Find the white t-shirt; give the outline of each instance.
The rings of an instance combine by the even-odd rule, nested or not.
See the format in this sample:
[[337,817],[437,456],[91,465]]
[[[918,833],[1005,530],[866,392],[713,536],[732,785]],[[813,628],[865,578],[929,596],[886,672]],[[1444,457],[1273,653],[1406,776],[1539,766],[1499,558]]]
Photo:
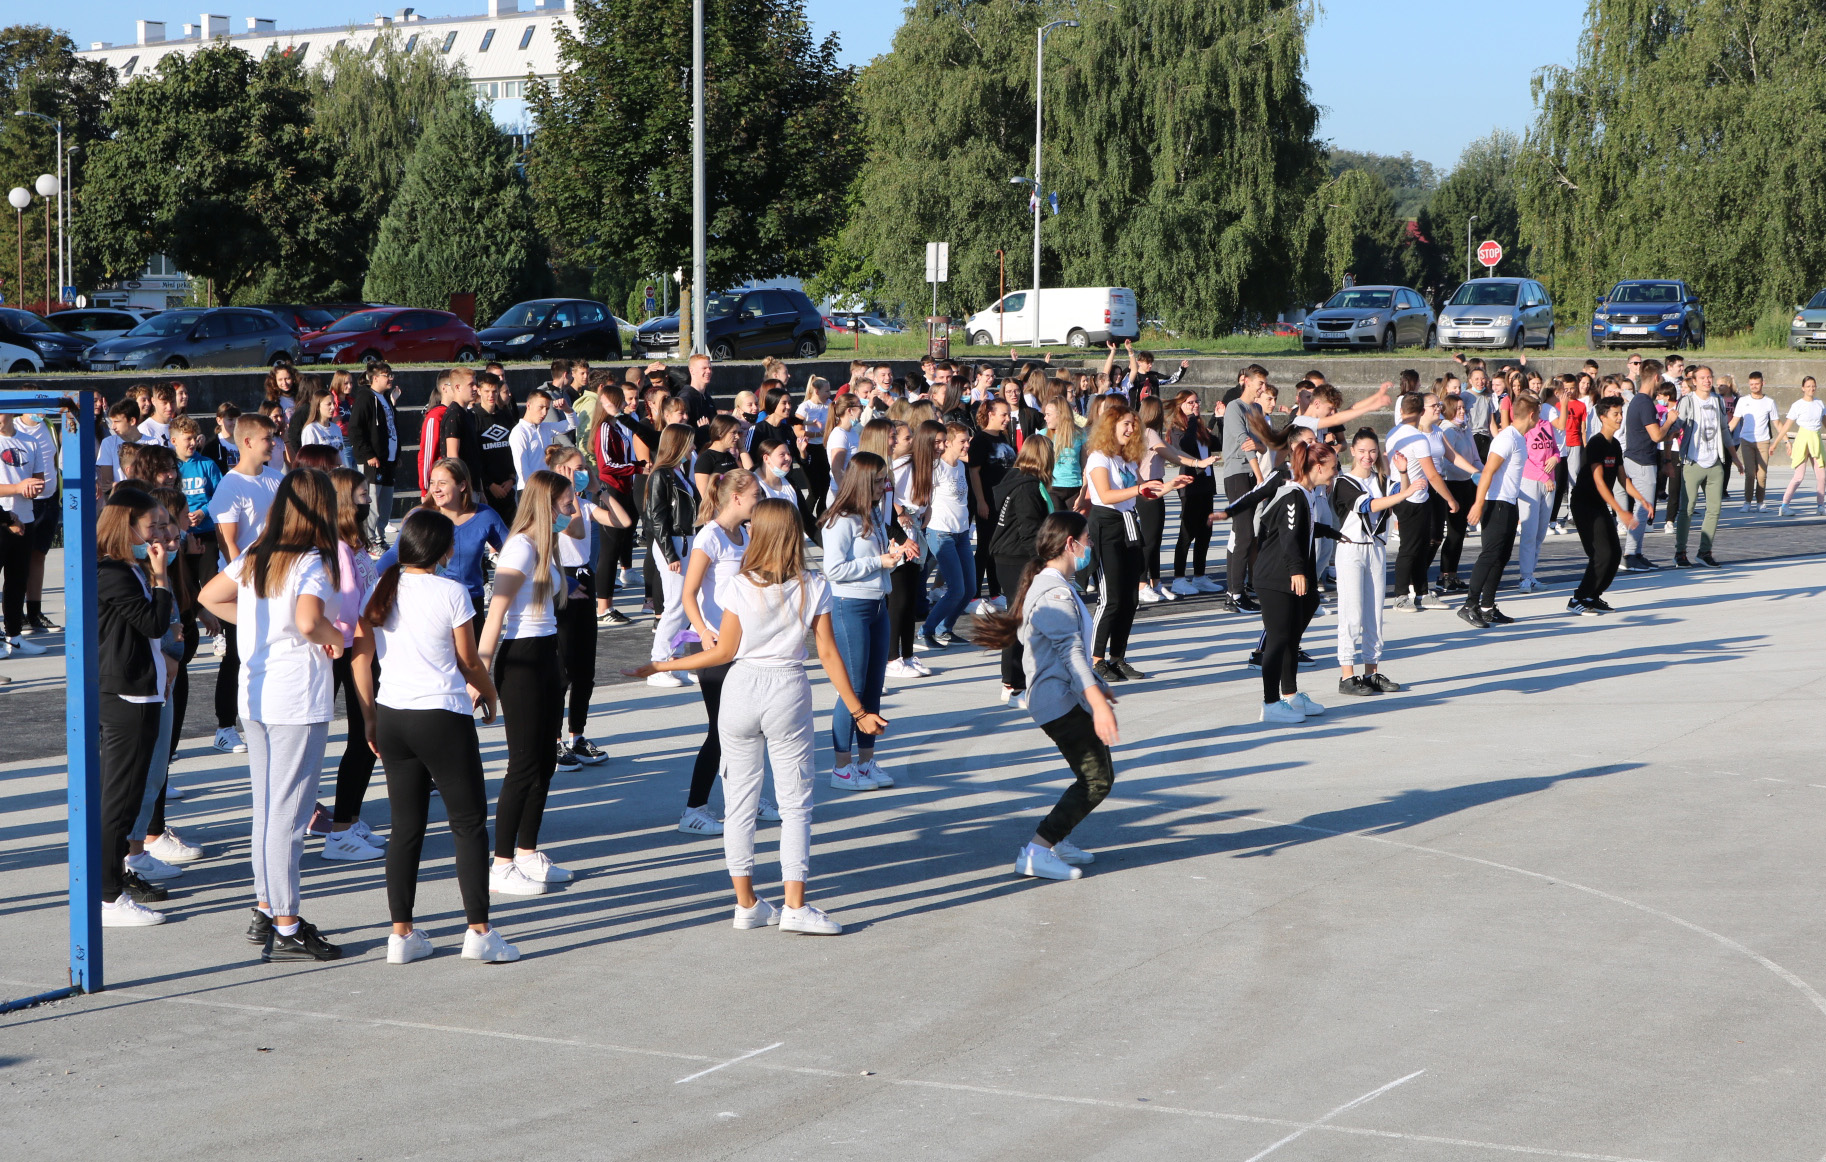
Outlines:
[[1801,429],[1818,432],[1821,428],[1822,418],[1826,416],[1826,400],[1800,398],[1792,403],[1786,417],[1790,421],[1796,422]]
[[1493,439],[1490,449],[1491,454],[1503,457],[1503,461],[1486,495],[1489,500],[1517,503],[1527,455],[1525,440],[1522,433],[1512,426],[1507,426]]
[[1760,399],[1749,396],[1740,397],[1734,413],[1734,421],[1739,439],[1759,442],[1769,439],[1777,416],[1777,409],[1773,399],[1765,395]]
[[542,602],[534,600],[533,584],[538,554],[536,546],[525,534],[516,534],[509,538],[497,556],[496,571],[509,570],[520,572],[526,579],[514,596],[505,615],[501,635],[503,639],[533,638],[554,635],[556,631],[554,607],[556,594],[564,583],[555,560],[551,568],[551,595]]
[[339,612],[339,597],[318,554],[311,551],[297,560],[279,591],[264,598],[256,597],[253,586],[242,578],[253,562],[252,555],[242,555],[232,567],[237,581],[237,634],[241,661],[238,707],[241,716],[250,721],[279,725],[329,722],[334,715],[334,686],[331,659],[322,647],[307,640],[296,628],[295,607],[298,597],[313,596],[323,601],[325,619],[334,620]]
[[[796,410],[796,414],[807,422],[806,432],[809,444],[817,445],[825,442],[825,429],[828,424],[829,405],[802,402]],[[817,425],[816,431],[810,426]]]
[[[40,417],[23,416],[16,419],[15,430],[19,436],[34,440],[39,446],[42,457],[40,463],[44,465],[46,487],[40,499],[47,499],[56,496],[60,483],[60,450],[48,426]],[[26,423],[30,419],[37,419],[37,423]]]
[[777,485],[771,485],[757,472],[756,479],[763,494],[763,498],[783,500],[796,504],[797,500],[796,494],[788,482],[782,477]]
[[350,454],[339,426],[313,422],[305,425],[302,431],[301,440],[302,445],[324,445],[336,449],[343,466],[351,466]]
[[[1425,472],[1421,462],[1433,458],[1433,445],[1427,434],[1410,424],[1402,423],[1392,430],[1385,441],[1385,455],[1392,461],[1394,455],[1401,453],[1408,461],[1406,480],[1425,479]],[[1430,498],[1430,488],[1424,486],[1408,499],[1414,503],[1426,503]]]
[[[278,486],[284,476],[269,465],[255,477],[235,471],[226,473],[209,501],[208,512],[215,523],[231,522],[236,525],[236,544],[243,554],[252,545],[263,529]],[[220,557],[220,567],[225,568],[228,563],[226,557]]]
[[[831,481],[827,494],[827,503],[834,502],[843,475],[847,473],[848,460],[858,450],[859,434],[854,428],[846,429],[840,426],[829,431],[826,442],[828,460],[832,466]],[[837,467],[840,453],[843,459],[842,468]]]
[[956,464],[948,464],[941,457],[933,462],[931,513],[928,527],[934,532],[961,533],[970,527],[968,508],[968,480],[966,463],[962,458]]
[[121,471],[120,462],[120,450],[125,442],[117,435],[111,434],[102,440],[97,450],[96,463],[98,467],[110,467],[113,471],[117,480],[120,478]]
[[[16,435],[0,437],[0,484],[18,485],[36,473],[44,473],[47,481],[55,477],[55,468],[43,463],[43,456],[38,440],[15,429]],[[10,512],[20,525],[32,524],[34,516],[34,499],[21,495],[0,496],[0,511]]]
[[395,605],[386,623],[374,630],[380,677],[376,700],[380,704],[398,710],[445,710],[468,716],[473,709],[461,671],[457,668],[452,630],[474,619],[474,606],[465,585],[447,578],[401,571]]
[[1563,458],[1566,447],[1565,433],[1554,425],[1559,416],[1559,408],[1551,404],[1543,404],[1539,410],[1539,420],[1549,424],[1555,442],[1557,451]]
[[832,611],[831,585],[822,573],[808,572],[796,583],[762,587],[739,573],[719,595],[726,610],[738,616],[742,629],[736,659],[775,664],[803,662],[805,655],[805,636],[816,616]]
[[1121,457],[1113,457],[1101,452],[1090,452],[1083,465],[1083,481],[1093,505],[1112,509],[1116,511],[1132,511],[1135,507],[1135,497],[1112,504],[1104,502],[1097,490],[1092,473],[1094,469],[1101,467],[1108,472],[1110,487],[1114,490],[1132,487],[1136,485],[1138,466]]
[[565,533],[556,535],[558,565],[562,567],[581,568],[593,563],[593,544],[595,523],[591,517],[591,512],[596,506],[579,496],[577,500],[579,511],[572,521],[581,521],[584,532],[583,538],[574,538]]
[[720,627],[724,608],[719,595],[725,592],[740,570],[741,562],[747,546],[746,539],[737,543],[714,520],[699,530],[692,542],[691,550],[704,553],[709,561],[709,567],[697,593],[697,601],[706,625],[713,629]]
[[169,432],[169,425],[150,418],[145,420],[139,425],[140,437],[140,442],[162,446],[170,447]]
[[528,479],[536,472],[546,468],[544,450],[552,441],[553,430],[545,425],[536,425],[521,419],[515,426],[510,434],[509,441],[516,469],[517,487],[524,490]]

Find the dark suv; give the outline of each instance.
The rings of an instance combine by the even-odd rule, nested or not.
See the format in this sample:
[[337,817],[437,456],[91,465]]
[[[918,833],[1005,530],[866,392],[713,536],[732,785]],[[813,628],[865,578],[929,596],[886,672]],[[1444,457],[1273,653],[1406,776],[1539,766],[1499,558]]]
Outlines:
[[1705,315],[1698,299],[1683,280],[1626,280],[1615,284],[1608,294],[1599,298],[1591,323],[1589,343],[1591,348],[1666,346],[1673,349],[1704,346],[1706,335]]
[[37,354],[45,370],[68,370],[78,368],[90,341],[62,330],[29,311],[16,308],[0,308],[0,341],[31,350]]
[[489,326],[476,331],[486,357],[505,361],[544,360],[561,357],[600,360],[622,359],[621,334],[615,317],[604,304],[596,301],[553,298],[522,302],[508,309]]
[[[783,288],[764,288],[709,295],[706,307],[706,341],[712,359],[724,360],[774,355],[815,358],[825,351],[825,327],[823,315],[802,291]],[[677,314],[648,320],[639,327],[634,346],[636,356],[677,354],[681,349]]]

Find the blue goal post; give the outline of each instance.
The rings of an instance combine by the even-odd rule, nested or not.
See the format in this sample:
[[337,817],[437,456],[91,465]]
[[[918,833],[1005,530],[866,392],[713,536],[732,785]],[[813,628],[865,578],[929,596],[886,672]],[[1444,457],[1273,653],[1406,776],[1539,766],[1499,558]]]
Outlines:
[[101,872],[97,614],[95,525],[97,517],[95,415],[96,392],[65,393],[0,391],[0,414],[44,416],[47,423],[59,420],[62,434],[59,466],[64,562],[68,840],[69,984],[34,996],[0,1002],[1,1013],[79,994],[102,991],[104,984],[100,889]]

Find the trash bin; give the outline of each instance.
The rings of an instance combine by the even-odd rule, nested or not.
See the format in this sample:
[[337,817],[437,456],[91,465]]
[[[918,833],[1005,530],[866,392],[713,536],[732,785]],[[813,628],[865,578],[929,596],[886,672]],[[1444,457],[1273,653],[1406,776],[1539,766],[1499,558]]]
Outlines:
[[928,355],[935,360],[946,360],[950,358],[949,352],[950,318],[941,316],[929,316],[926,320],[928,327]]

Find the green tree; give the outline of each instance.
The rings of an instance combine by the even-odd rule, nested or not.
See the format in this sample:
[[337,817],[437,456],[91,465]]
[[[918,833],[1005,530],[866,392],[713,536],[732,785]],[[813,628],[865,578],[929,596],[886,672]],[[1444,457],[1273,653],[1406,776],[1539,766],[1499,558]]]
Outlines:
[[[541,225],[555,249],[592,268],[610,264],[623,276],[690,266],[692,211],[691,110],[691,6],[688,0],[576,0],[576,34],[557,28],[563,65],[556,82],[532,84],[529,104],[539,128],[529,152],[529,175]],[[836,36],[813,40],[800,0],[721,0],[707,7],[705,88],[709,280],[713,291],[747,278],[810,272],[819,266],[818,243],[836,230],[860,150],[850,71],[838,65]]]
[[1436,258],[1426,267],[1430,293],[1448,293],[1464,278],[1468,225],[1473,249],[1484,240],[1495,240],[1505,249],[1502,261],[1489,272],[1473,261],[1472,275],[1536,275],[1520,229],[1517,198],[1517,172],[1523,148],[1520,137],[1499,129],[1467,146],[1453,170],[1442,182],[1417,219],[1417,227],[1435,247]]
[[1335,179],[1348,170],[1364,170],[1376,175],[1388,189],[1393,199],[1397,216],[1406,219],[1413,219],[1438,186],[1441,175],[1431,163],[1414,157],[1410,151],[1395,155],[1329,148],[1326,154],[1326,164],[1330,177]]
[[101,276],[118,279],[135,275],[151,255],[163,253],[191,275],[214,280],[217,298],[225,301],[260,280],[266,293],[288,298],[314,296],[332,255],[347,243],[349,196],[334,182],[334,162],[323,142],[313,136],[305,76],[295,57],[273,54],[258,60],[226,43],[187,53],[170,53],[160,60],[156,74],[138,77],[120,88],[106,115],[112,136],[96,144],[76,193],[78,255]]
[[996,295],[998,247],[1007,253],[1008,282],[1015,288],[1031,281],[1031,215],[1013,175],[1031,174],[1035,28],[1048,19],[1069,15],[1082,24],[1055,34],[1046,49],[1046,193],[1059,192],[1060,215],[1043,220],[1042,277],[1055,285],[1128,285],[1138,292],[1144,314],[1163,313],[1176,327],[1200,336],[1226,332],[1242,319],[1279,312],[1308,282],[1309,198],[1324,174],[1315,117],[1301,74],[1308,6],[1288,0],[1118,0],[1079,8],[1018,0],[915,0],[889,54],[866,69],[858,90],[871,151],[853,195],[856,209],[831,265],[852,288],[884,301],[924,305],[923,242],[951,242],[951,279],[940,299],[955,314],[979,308]]
[[1560,302],[1585,307],[1617,277],[1683,277],[1704,297],[1714,333],[1747,327],[1762,313],[1794,306],[1826,281],[1826,235],[1817,227],[1826,213],[1826,159],[1813,132],[1826,110],[1826,74],[1818,65],[1826,37],[1826,8],[1810,0],[1593,0],[1574,66],[1546,70],[1536,78],[1537,115],[1518,181],[1522,237],[1532,249],[1536,268]]
[[1321,187],[1314,196],[1313,207],[1318,217],[1323,260],[1321,295],[1342,286],[1346,275],[1351,275],[1355,284],[1364,285],[1401,281],[1401,271],[1395,256],[1401,244],[1406,221],[1397,216],[1393,195],[1378,174],[1362,169],[1345,169]]
[[358,296],[381,221],[404,177],[407,164],[434,114],[468,89],[462,66],[427,44],[408,54],[397,32],[388,32],[372,51],[343,42],[322,56],[308,77],[314,134],[336,158],[336,183],[356,196],[347,232],[348,244],[329,256],[325,280],[334,298]]
[[475,292],[477,319],[490,319],[515,302],[541,293],[549,276],[534,222],[531,201],[510,140],[468,94],[461,94],[432,115],[407,164],[403,178],[380,225],[362,292],[369,299],[415,306],[446,308],[451,293]]

